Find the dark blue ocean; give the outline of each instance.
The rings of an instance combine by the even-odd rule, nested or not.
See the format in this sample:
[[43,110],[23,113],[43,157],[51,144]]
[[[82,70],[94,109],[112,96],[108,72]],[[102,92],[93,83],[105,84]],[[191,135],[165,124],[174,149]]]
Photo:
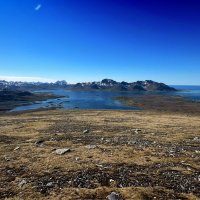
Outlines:
[[36,109],[43,108],[48,108],[55,107],[65,109],[108,109],[131,110],[136,110],[140,108],[127,106],[114,99],[114,97],[123,96],[127,96],[129,97],[139,95],[161,94],[164,95],[177,95],[191,100],[200,102],[200,86],[172,86],[177,89],[179,90],[175,92],[121,92],[99,91],[81,91],[59,90],[50,90],[34,91],[37,92],[49,92],[58,95],[66,96],[62,98],[52,99],[50,99],[45,101],[37,102],[32,103],[34,104],[29,105],[16,107],[16,108],[11,111],[20,111]]

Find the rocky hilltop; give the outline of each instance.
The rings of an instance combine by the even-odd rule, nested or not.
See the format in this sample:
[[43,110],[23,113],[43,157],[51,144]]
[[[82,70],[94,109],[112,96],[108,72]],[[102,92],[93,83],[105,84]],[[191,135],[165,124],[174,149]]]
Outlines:
[[104,90],[123,91],[176,91],[176,89],[167,85],[163,83],[159,83],[151,80],[141,81],[133,82],[129,83],[124,81],[120,82],[115,81],[111,79],[103,79],[102,81],[98,82],[92,82],[78,83],[72,86],[72,89],[85,90]]
[[[108,110],[52,110],[22,113],[12,113],[0,116],[0,199],[18,200],[22,199],[49,200],[95,200],[161,200],[200,200],[200,164],[199,160],[200,152],[200,138],[199,134],[200,126],[200,112],[188,114],[189,109],[182,104],[177,102],[183,113],[176,112],[176,107],[172,112],[164,111],[140,110],[142,111]],[[194,109],[199,107],[193,104]]]
[[121,91],[175,91],[177,90],[163,83],[160,83],[150,80],[133,82],[129,83],[124,81],[120,82],[115,81],[111,79],[103,79],[102,81],[86,82],[74,84],[69,84],[65,81],[58,81],[54,83],[31,82],[22,82],[4,81],[0,81],[0,90],[6,89],[13,90],[33,90],[52,89],[61,89],[82,90],[100,90]]

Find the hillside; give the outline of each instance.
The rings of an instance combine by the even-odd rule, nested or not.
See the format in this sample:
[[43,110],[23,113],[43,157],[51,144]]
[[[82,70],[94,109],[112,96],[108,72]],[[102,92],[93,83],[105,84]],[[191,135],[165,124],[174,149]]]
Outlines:
[[111,79],[103,79],[102,81],[98,82],[79,83],[76,84],[72,86],[72,89],[85,90],[104,90],[123,91],[176,91],[176,89],[169,86],[163,83],[159,83],[151,80],[142,81],[132,82],[130,83],[122,81],[123,82],[118,82]]
[[41,101],[49,99],[58,98],[62,96],[58,96],[48,93],[32,93],[28,91],[9,90],[3,90],[1,91],[0,92],[0,113],[3,112],[10,110],[17,106],[25,105],[30,104],[36,101]]

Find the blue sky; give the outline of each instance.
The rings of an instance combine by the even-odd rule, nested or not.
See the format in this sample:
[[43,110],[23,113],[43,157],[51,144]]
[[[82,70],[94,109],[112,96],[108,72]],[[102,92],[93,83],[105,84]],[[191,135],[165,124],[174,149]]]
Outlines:
[[120,81],[132,81],[149,79],[170,84],[200,84],[200,1],[196,0],[109,0],[3,0],[0,3],[0,79],[53,81],[63,79],[69,82],[74,82],[100,80],[103,78],[111,78]]

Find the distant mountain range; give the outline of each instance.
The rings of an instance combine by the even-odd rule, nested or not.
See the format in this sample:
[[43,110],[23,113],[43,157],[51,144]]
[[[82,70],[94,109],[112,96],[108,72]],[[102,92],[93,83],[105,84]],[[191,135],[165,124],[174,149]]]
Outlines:
[[133,82],[129,83],[124,81],[120,82],[115,81],[111,79],[103,79],[102,81],[96,82],[86,82],[74,84],[69,84],[65,81],[58,81],[54,83],[31,82],[22,82],[4,81],[0,81],[0,90],[8,89],[9,90],[32,90],[51,89],[61,89],[82,90],[99,90],[120,91],[176,91],[176,89],[167,85],[163,83],[160,83],[150,80]]
[[3,89],[12,90],[34,90],[49,89],[66,88],[70,85],[65,81],[58,81],[54,83],[35,82],[28,82],[10,81],[0,80],[0,90],[5,90]]

